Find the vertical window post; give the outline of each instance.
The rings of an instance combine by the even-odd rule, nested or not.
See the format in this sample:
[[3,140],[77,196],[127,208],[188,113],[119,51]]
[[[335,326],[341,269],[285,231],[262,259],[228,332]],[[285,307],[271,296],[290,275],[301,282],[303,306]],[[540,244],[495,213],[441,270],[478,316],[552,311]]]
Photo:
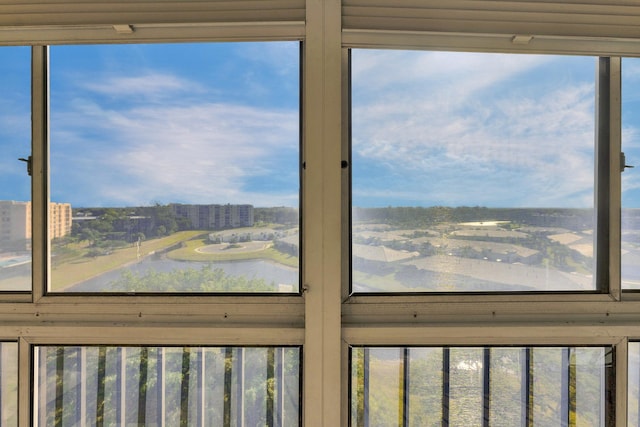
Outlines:
[[49,117],[49,63],[48,46],[33,46],[32,51],[32,232],[33,274],[32,295],[33,301],[37,301],[42,297],[49,278],[49,264],[48,260],[49,246],[48,232],[49,216],[48,202],[49,198],[48,189],[49,178],[48,167]]

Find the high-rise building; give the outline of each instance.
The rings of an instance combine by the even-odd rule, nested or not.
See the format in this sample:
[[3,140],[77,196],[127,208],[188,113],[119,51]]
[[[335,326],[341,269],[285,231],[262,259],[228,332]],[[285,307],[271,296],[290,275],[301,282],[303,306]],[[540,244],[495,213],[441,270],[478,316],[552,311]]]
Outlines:
[[251,227],[254,223],[254,209],[252,205],[245,204],[239,205],[233,205],[229,204],[223,205],[216,204],[208,205],[172,204],[171,207],[174,215],[188,219],[194,229],[220,229],[244,227]]
[[25,245],[31,238],[31,202],[9,201],[0,201],[0,244],[4,246],[8,245],[13,247],[18,243]]
[[70,203],[59,203],[51,202],[49,208],[50,216],[49,220],[50,224],[49,234],[51,239],[56,238],[63,237],[71,233],[72,225],[72,211]]
[[[31,202],[17,201],[0,201],[0,246],[15,249],[23,250],[29,248],[32,235],[32,228],[31,213],[32,211]],[[70,203],[59,203],[51,202],[49,210],[50,234],[50,238],[56,238],[63,237],[71,233],[72,223],[72,211]]]

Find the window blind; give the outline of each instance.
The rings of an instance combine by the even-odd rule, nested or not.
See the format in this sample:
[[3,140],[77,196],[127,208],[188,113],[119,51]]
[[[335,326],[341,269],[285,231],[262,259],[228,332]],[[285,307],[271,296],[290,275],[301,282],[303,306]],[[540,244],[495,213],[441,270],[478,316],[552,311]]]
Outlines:
[[490,0],[343,0],[343,28],[349,30],[390,30],[465,33],[555,36],[577,37],[640,38],[640,2],[628,0],[574,0],[552,1]]
[[140,0],[130,1],[126,0],[116,1],[92,0],[46,0],[40,1],[0,0],[0,26],[48,26],[71,25],[157,24],[210,23],[273,22],[305,21],[305,0],[192,0],[188,1],[172,0]]
[[349,47],[388,47],[430,49],[571,54],[640,56],[640,3],[634,0],[566,0],[562,1],[508,0],[343,0],[342,6],[343,44]]
[[222,40],[303,39],[305,30],[305,0],[117,0],[113,1],[97,0],[46,0],[40,1],[0,0],[0,45],[78,43],[118,43],[172,40],[208,40]]

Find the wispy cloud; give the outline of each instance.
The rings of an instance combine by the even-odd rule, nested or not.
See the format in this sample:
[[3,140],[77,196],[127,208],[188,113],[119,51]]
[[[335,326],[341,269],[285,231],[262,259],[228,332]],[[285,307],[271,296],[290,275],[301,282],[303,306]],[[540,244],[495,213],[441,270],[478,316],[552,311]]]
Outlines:
[[364,66],[354,63],[354,153],[362,163],[360,167],[354,163],[355,187],[354,198],[365,204],[403,203],[403,198],[394,191],[391,202],[373,198],[368,191],[369,170],[389,174],[385,184],[391,188],[422,195],[420,204],[486,205],[499,206],[591,206],[593,197],[594,91],[593,81],[566,79],[555,85],[541,77],[531,81],[533,75],[545,76],[531,71],[551,62],[550,57],[474,55],[408,52],[399,53],[374,52],[363,56]]
[[[297,111],[271,109],[225,103],[213,103],[202,100],[185,105],[178,101],[174,103],[142,105],[123,105],[116,109],[107,109],[88,98],[69,103],[69,110],[55,112],[53,117],[52,150],[52,190],[59,199],[68,199],[77,205],[139,205],[153,202],[216,203],[251,203],[255,205],[297,205],[297,184],[298,122]],[[248,187],[249,180],[273,181],[290,174],[288,184],[265,193]],[[180,79],[153,79],[147,89],[154,90],[162,86],[162,82],[176,82]],[[129,83],[118,86],[124,90]]]
[[197,91],[202,91],[202,87],[192,82],[174,75],[149,72],[135,76],[111,76],[100,78],[94,81],[90,81],[84,82],[81,86],[90,92],[111,96],[125,96],[140,95],[148,97],[165,96],[175,96],[176,92]]

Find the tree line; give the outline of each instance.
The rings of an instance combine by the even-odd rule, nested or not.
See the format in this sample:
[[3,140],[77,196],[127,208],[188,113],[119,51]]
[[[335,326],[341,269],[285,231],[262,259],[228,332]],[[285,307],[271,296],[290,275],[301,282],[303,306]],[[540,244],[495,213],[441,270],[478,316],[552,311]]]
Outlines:
[[476,206],[472,207],[448,207],[444,206],[424,207],[395,207],[390,206],[369,208],[359,207],[352,207],[352,217],[354,222],[362,222],[379,223],[402,227],[423,228],[443,223],[477,222],[482,221],[508,221],[518,224],[545,227],[559,227],[577,231],[593,228],[594,214],[593,209],[543,208],[492,208]]

